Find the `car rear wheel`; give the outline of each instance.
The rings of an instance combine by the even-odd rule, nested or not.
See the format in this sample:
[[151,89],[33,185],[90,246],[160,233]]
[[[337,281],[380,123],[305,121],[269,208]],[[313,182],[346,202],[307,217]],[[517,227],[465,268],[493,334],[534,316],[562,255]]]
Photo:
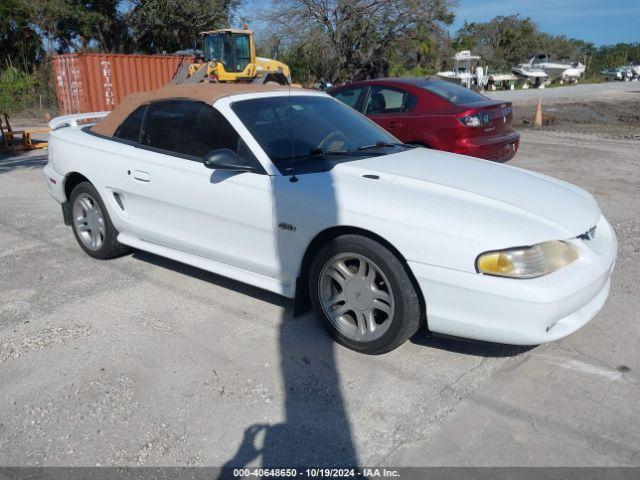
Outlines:
[[351,349],[368,354],[383,354],[396,348],[418,331],[422,317],[418,295],[402,262],[394,253],[378,242],[360,235],[344,235],[332,240],[319,251],[311,265],[309,288],[314,309],[329,332],[339,343]]
[[83,182],[75,186],[70,196],[73,232],[81,248],[92,257],[100,259],[112,258],[128,252],[129,248],[121,244],[117,240],[118,232],[113,226],[107,211],[95,187],[90,182]]

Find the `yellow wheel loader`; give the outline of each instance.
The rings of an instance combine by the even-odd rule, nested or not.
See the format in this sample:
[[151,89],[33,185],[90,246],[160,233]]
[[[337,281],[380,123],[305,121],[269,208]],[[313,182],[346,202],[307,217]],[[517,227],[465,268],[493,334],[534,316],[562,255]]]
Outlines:
[[256,57],[253,31],[246,29],[223,29],[200,33],[204,42],[204,59],[200,58],[200,63],[183,63],[173,80],[174,84],[187,83],[198,83],[204,81],[229,83],[261,83],[274,82],[284,85],[291,84],[290,68],[284,63],[270,59]]

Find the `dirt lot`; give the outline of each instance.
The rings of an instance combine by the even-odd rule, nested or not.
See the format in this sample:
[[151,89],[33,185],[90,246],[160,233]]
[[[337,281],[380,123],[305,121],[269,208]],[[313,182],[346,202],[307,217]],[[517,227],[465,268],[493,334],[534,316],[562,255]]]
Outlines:
[[637,102],[627,109],[614,98],[605,106],[580,99],[557,107],[558,124],[541,130],[523,129],[521,150],[511,164],[548,174],[577,184],[593,192],[619,236],[619,254],[610,297],[600,314],[582,330],[559,342],[530,349],[432,338],[423,333],[389,355],[378,357],[361,356],[331,343],[311,314],[294,320],[290,303],[280,297],[142,252],[104,263],[85,256],[62,221],[59,207],[48,196],[40,173],[45,161],[39,154],[0,159],[0,465],[243,465],[340,464],[383,465],[640,465],[640,189],[640,142],[631,138],[640,132],[636,123],[615,119],[638,115]]
[[550,89],[506,92],[491,92],[486,94],[494,99],[511,101],[514,106],[514,125],[519,130],[532,128],[536,103],[541,99],[546,131],[581,133],[591,133],[601,137],[623,139],[640,140],[640,82],[593,84],[548,88]]
[[[607,102],[601,101],[555,104],[545,105],[543,111],[543,117],[545,121],[546,131],[570,132],[575,133],[591,133],[601,137],[608,138],[627,139],[640,141],[640,100],[636,101],[623,101]],[[532,127],[535,108],[528,106],[522,106],[514,110],[514,126],[520,130]]]

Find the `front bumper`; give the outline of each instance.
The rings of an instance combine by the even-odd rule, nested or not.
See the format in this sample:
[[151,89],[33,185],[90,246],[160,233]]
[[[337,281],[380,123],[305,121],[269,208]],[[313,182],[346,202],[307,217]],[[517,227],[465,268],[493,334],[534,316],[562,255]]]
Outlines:
[[596,237],[592,240],[575,239],[570,242],[579,250],[579,258],[572,264],[551,274],[533,279],[511,279],[447,269],[413,262],[409,264],[422,290],[427,308],[427,321],[430,331],[456,336],[494,342],[519,345],[535,345],[556,340],[571,334],[589,322],[603,306],[609,293],[611,274],[614,266],[617,250],[617,241],[613,230],[604,217],[600,217],[596,231]]

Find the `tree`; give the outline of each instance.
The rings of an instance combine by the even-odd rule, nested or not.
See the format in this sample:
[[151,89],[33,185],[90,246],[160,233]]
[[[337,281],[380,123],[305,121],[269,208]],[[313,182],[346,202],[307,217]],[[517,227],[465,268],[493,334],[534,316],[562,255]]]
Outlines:
[[402,43],[413,41],[415,46],[444,24],[450,24],[453,20],[450,0],[399,0],[391,2],[387,0],[276,0],[274,8],[266,17],[274,25],[278,33],[286,42],[295,58],[300,58],[300,52],[307,52],[302,57],[313,61],[305,67],[312,69],[314,75],[336,82],[375,77],[388,74],[396,49]]
[[528,18],[520,18],[518,14],[509,16],[499,16],[486,23],[466,22],[456,34],[453,44],[456,50],[472,50],[483,58],[494,68],[509,69],[514,65],[523,61],[526,57],[531,56],[535,53],[538,34],[536,25]]
[[539,33],[538,38],[537,45],[540,52],[549,54],[559,59],[563,59],[578,60],[587,63],[589,57],[597,50],[593,44],[580,40],[567,37],[563,35],[558,36],[545,33]]
[[576,39],[570,39],[564,36],[555,36],[540,32],[534,22],[529,18],[521,18],[518,14],[508,16],[497,16],[488,22],[480,23],[465,23],[456,34],[453,44],[457,50],[472,50],[484,58],[491,67],[506,70],[538,53],[545,53],[560,58],[564,57],[584,61],[586,56],[593,51],[593,45]]
[[172,52],[182,48],[192,48],[197,41],[200,32],[229,26],[231,17],[240,0],[136,0],[130,16],[130,26],[134,33],[135,41],[139,48],[149,52]]
[[181,48],[192,47],[197,40],[200,31],[227,25],[234,9],[240,0],[7,0],[20,5],[30,23],[36,27],[59,53],[93,50],[115,53],[156,53],[164,51],[171,52]]
[[441,69],[444,59],[452,57],[453,52],[447,30],[438,25],[434,25],[426,30],[419,28],[413,36],[398,40],[397,44],[390,54],[391,64],[389,72],[392,76],[401,76],[405,75],[420,76],[433,74]]
[[30,70],[34,64],[41,60],[43,55],[42,42],[39,36],[32,26],[29,20],[29,12],[19,1],[13,0],[3,0],[0,3],[0,63],[3,67],[7,64],[11,64],[19,66],[25,70]]
[[30,21],[49,39],[51,43],[59,53],[82,50],[97,49],[112,53],[129,51],[127,20],[127,12],[122,8],[124,3],[120,0],[18,0],[29,13]]
[[603,46],[593,52],[589,67],[590,73],[597,73],[607,68],[616,67],[632,63],[640,63],[640,43],[618,43],[620,44]]

